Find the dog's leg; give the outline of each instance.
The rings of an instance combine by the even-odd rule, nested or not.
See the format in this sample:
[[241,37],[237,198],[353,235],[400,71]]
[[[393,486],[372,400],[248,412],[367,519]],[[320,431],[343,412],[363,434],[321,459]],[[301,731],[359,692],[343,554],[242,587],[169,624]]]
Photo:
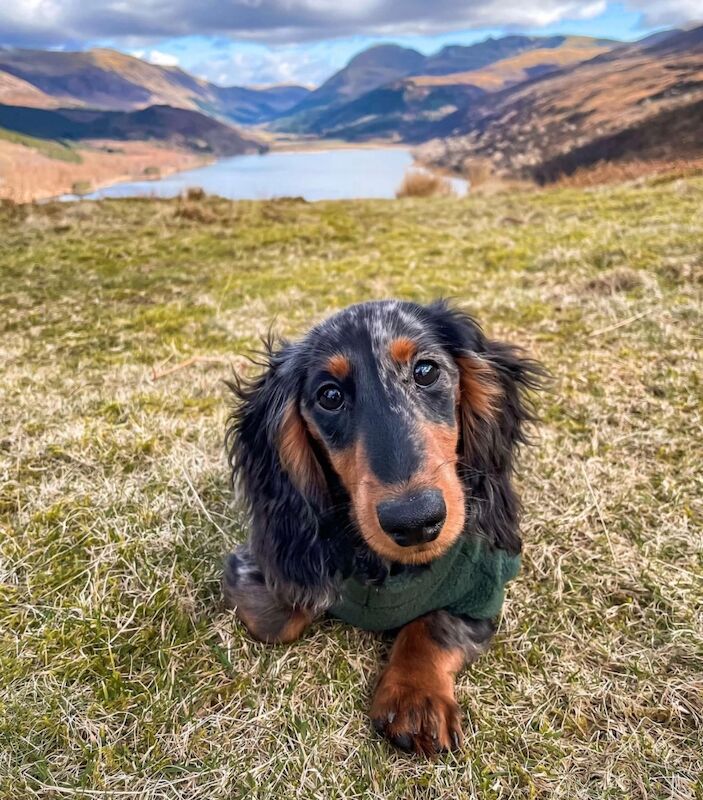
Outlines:
[[263,575],[250,553],[246,545],[242,545],[226,558],[223,580],[223,594],[227,607],[235,609],[238,617],[256,639],[269,643],[285,643],[298,639],[312,620],[312,616],[302,609],[294,608],[278,599],[266,587]]
[[476,620],[452,615],[446,611],[435,611],[408,624],[399,632],[392,648],[389,663],[380,678],[372,703],[371,716],[375,728],[401,749],[429,755],[434,753],[460,748],[463,738],[461,727],[461,712],[455,700],[454,688],[455,676],[465,664],[475,660],[487,649],[496,626],[489,620]]

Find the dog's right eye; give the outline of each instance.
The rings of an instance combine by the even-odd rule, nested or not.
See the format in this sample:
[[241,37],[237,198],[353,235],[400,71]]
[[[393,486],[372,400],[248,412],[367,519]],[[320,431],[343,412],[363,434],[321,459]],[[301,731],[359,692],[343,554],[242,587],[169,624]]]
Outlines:
[[337,410],[342,406],[344,399],[342,391],[336,386],[332,384],[328,384],[319,388],[317,395],[317,401],[322,408],[331,411]]

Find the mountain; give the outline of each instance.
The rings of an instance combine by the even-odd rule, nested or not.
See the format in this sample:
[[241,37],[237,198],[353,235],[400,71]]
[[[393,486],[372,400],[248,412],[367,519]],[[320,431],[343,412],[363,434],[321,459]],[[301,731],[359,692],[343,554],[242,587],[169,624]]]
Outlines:
[[[529,76],[529,69],[543,71],[605,52],[615,46],[613,42],[582,37],[553,36],[548,37],[507,36],[496,39],[492,38],[467,46],[448,46],[429,56],[395,45],[383,45],[370,48],[356,56],[343,68],[274,123],[274,128],[283,131],[346,138],[392,134],[397,138],[406,136],[401,129],[410,128],[414,137],[421,137],[428,120],[424,112],[429,109],[437,119],[438,109],[444,108],[447,114],[483,93],[478,89],[496,88],[482,85],[480,71],[533,51],[540,54],[530,62],[525,62],[525,71],[517,76],[517,67],[511,67],[516,80]],[[382,97],[390,101],[389,119],[383,121]],[[395,125],[399,112],[404,121],[420,125]]]
[[[422,67],[423,74],[401,78],[346,101],[336,101],[316,109],[311,108],[316,92],[294,109],[294,116],[286,116],[274,123],[274,127],[324,137],[354,141],[378,137],[413,142],[423,141],[436,135],[436,128],[440,120],[461,109],[467,109],[488,92],[496,91],[508,85],[557,70],[566,65],[577,63],[609,51],[614,43],[585,37],[553,37],[546,39],[513,36],[502,39],[491,39],[469,47],[446,47],[433,56],[425,57]],[[439,75],[424,74],[426,69],[434,71],[483,63],[481,68]],[[487,60],[507,52],[513,55],[486,64]]]
[[356,98],[378,87],[421,69],[426,58],[416,50],[393,44],[382,44],[367,49],[355,56],[349,63],[307,96],[291,110],[291,114],[301,114],[311,109],[336,105]]
[[666,39],[678,34],[684,33],[686,29],[667,29],[669,30],[660,31],[649,35],[639,40],[636,44],[641,47],[655,46]]
[[[446,46],[437,53],[426,58],[423,65],[422,75],[444,75],[477,70],[501,60],[509,58],[523,52],[535,49],[558,49],[566,42],[567,36],[535,37],[513,35],[497,38],[490,37],[482,42],[467,46]],[[595,42],[600,40],[590,40]]]
[[348,64],[306,97],[291,110],[291,114],[301,114],[317,108],[333,106],[353,99],[400,77],[411,74],[422,68],[425,58],[419,51],[395,45],[379,45],[367,49],[350,60]]
[[[490,162],[495,174],[553,180],[561,171],[568,172],[606,158],[619,159],[651,158],[653,152],[675,158],[683,140],[677,136],[689,137],[690,130],[682,121],[690,109],[703,98],[703,31],[702,27],[639,43],[619,47],[585,62],[524,82],[487,96],[440,121],[434,131],[442,138],[427,144],[421,151],[422,158],[445,167],[461,170],[468,160]],[[657,120],[664,121],[672,138],[655,138]],[[703,152],[703,143],[698,135],[688,146]]]
[[103,111],[74,108],[54,110],[0,105],[0,129],[42,140],[52,140],[60,142],[77,142],[86,140],[137,141],[155,141],[203,154],[222,157],[262,151],[266,148],[254,139],[245,137],[236,129],[196,111],[165,106],[153,106],[135,111]]
[[588,37],[562,36],[548,40],[548,46],[532,48],[471,70],[439,75],[424,75],[413,79],[418,85],[433,86],[467,84],[479,87],[487,91],[497,91],[509,85],[518,83],[556,71],[564,67],[591,59],[597,56],[608,52],[621,43]]
[[207,113],[241,123],[262,122],[274,117],[299,103],[310,91],[304,87],[286,86],[257,89],[234,87],[220,87],[192,76],[178,68],[153,65],[140,59],[108,49],[97,49],[84,52],[64,52],[0,48],[0,102],[45,108],[58,107],[87,107],[108,110],[130,111],[155,105],[165,105]]

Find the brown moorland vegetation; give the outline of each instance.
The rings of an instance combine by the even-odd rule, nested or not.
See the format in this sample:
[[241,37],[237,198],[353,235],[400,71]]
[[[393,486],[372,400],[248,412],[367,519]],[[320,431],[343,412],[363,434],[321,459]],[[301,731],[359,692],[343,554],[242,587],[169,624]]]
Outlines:
[[[573,67],[498,92],[443,120],[438,127],[439,138],[419,147],[422,160],[459,171],[469,158],[489,159],[497,175],[534,179],[546,165],[569,161],[563,168],[566,172],[603,160],[624,160],[651,159],[672,161],[682,156],[677,130],[686,130],[686,158],[703,154],[703,139],[685,126],[686,115],[703,99],[703,26],[646,48],[635,46],[620,48]],[[663,118],[669,119],[673,129],[657,145],[656,152],[645,152],[652,141],[651,131],[643,135],[649,123],[656,129]],[[582,154],[582,161],[567,158],[575,149]],[[551,168],[548,179],[555,180],[560,171]],[[610,146],[621,147],[621,153],[609,155]],[[678,112],[678,128],[673,127]]]
[[445,197],[453,195],[454,191],[450,180],[444,176],[429,170],[412,168],[406,171],[402,181],[396,192],[396,198],[417,197]]
[[92,190],[113,183],[126,180],[143,179],[149,170],[157,169],[160,176],[194,167],[205,162],[203,157],[191,152],[173,147],[161,146],[151,142],[118,142],[98,141],[89,143],[90,147],[75,148],[73,152],[79,157],[76,161],[66,161],[53,158],[25,145],[0,139],[0,198],[20,203],[60,196],[70,192],[76,184],[88,185]]

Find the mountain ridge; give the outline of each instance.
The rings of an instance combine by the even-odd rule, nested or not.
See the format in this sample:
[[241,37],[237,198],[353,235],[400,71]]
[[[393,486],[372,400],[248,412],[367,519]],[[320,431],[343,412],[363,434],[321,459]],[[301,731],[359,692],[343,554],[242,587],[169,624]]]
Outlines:
[[79,142],[89,140],[132,141],[149,141],[160,142],[204,155],[221,157],[265,151],[266,147],[263,143],[243,135],[236,129],[194,110],[155,105],[132,111],[115,111],[75,108],[45,109],[0,105],[0,128],[34,138],[64,142]]
[[201,112],[242,124],[256,124],[267,121],[301,101],[309,91],[306,87],[276,86],[261,89],[234,86],[222,87],[193,76],[180,68],[156,65],[130,55],[106,48],[72,52],[35,50],[14,48],[0,48],[0,103],[20,105],[23,99],[35,107],[86,107],[112,111],[132,111],[155,105],[166,105]]
[[[513,35],[496,38],[491,37],[470,45],[448,45],[426,56],[414,50],[393,45],[378,45],[359,54],[272,125],[276,130],[308,134],[340,136],[345,139],[345,133],[325,118],[332,114],[333,119],[339,118],[339,109],[369,94],[370,103],[375,103],[377,95],[371,94],[383,88],[401,88],[413,98],[423,93],[419,85],[432,86],[433,80],[440,84],[466,84],[468,81],[451,81],[451,75],[477,71],[531,51],[558,54],[565,44],[577,40],[591,44],[591,48],[583,57],[605,51],[616,44],[613,40],[594,39],[590,37],[571,37],[564,35],[545,37]],[[428,88],[424,92],[427,106],[437,108],[445,97],[453,92],[443,91],[428,99],[434,92]],[[461,102],[462,94],[468,102],[474,99],[476,92],[455,89],[453,95]],[[404,113],[412,114],[413,102],[412,98]],[[352,138],[356,138],[358,132],[352,131]],[[555,54],[553,60],[560,61]]]

